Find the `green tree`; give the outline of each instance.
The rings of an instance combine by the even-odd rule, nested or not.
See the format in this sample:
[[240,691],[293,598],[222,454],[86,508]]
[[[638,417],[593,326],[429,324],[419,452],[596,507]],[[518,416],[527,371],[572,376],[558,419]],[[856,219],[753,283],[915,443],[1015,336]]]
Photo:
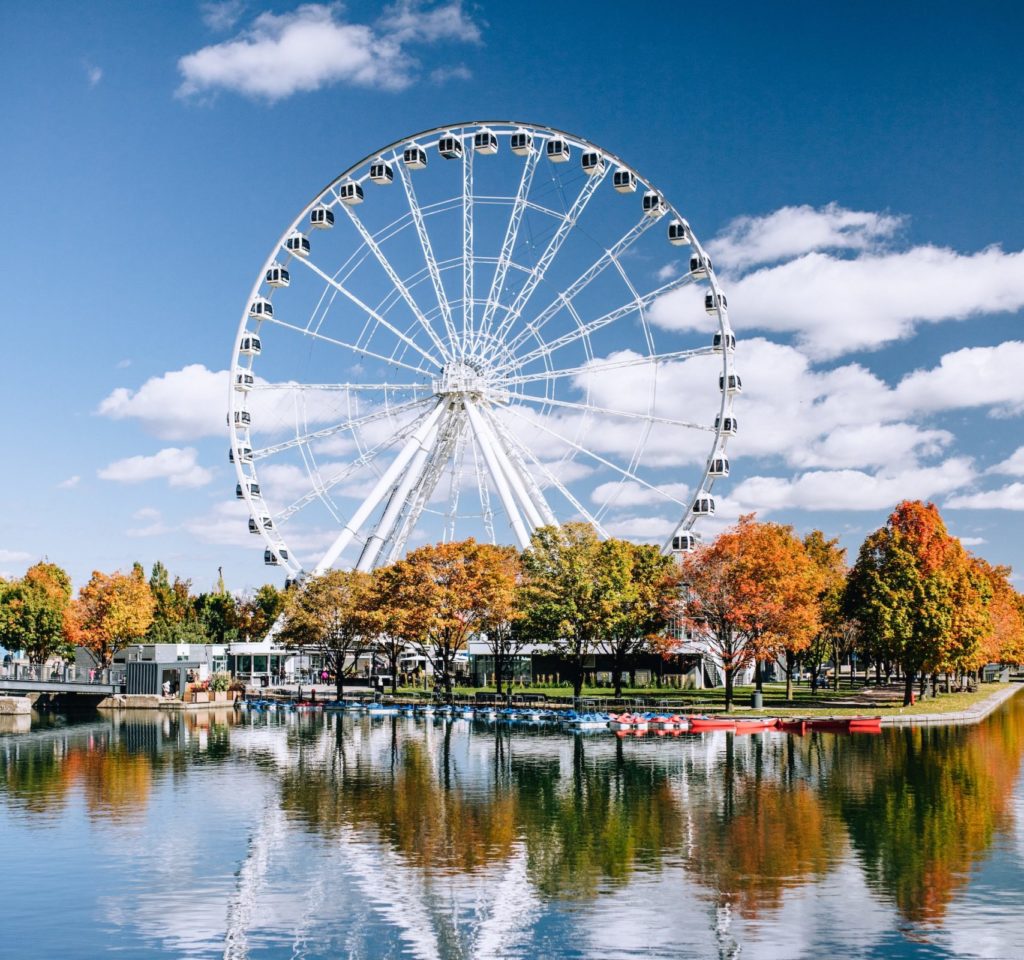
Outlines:
[[[846,550],[839,546],[838,538],[827,539],[822,531],[814,530],[804,538],[805,551],[819,571],[821,585],[817,597],[820,613],[819,626],[806,650],[806,656],[814,678],[811,685],[816,686],[819,669],[825,660],[831,659],[834,665],[834,690],[839,688],[839,664],[842,658],[850,653],[858,635],[857,624],[846,616],[843,603],[847,579]],[[854,678],[851,670],[851,686]]]
[[364,572],[331,569],[318,576],[311,577],[299,588],[285,594],[282,629],[279,636],[286,645],[293,648],[316,647],[321,654],[326,667],[335,677],[337,699],[342,697],[344,676],[354,670],[359,654],[365,650],[376,627],[371,601],[372,577]]
[[73,655],[72,644],[67,640],[66,617],[71,598],[71,582],[65,571],[55,564],[40,562],[30,568],[20,580],[0,583],[0,640],[7,649],[23,651],[32,664],[42,664],[55,655],[70,660]]
[[283,611],[285,604],[285,595],[272,584],[264,584],[251,595],[243,599],[237,606],[237,627],[240,635],[256,640],[265,636]]
[[870,535],[864,542],[848,581],[844,602],[847,615],[859,622],[874,646],[900,665],[905,681],[904,704],[909,705],[912,699],[914,676],[928,664],[941,660],[953,627],[956,592],[950,565],[951,539],[934,504],[905,501],[897,506],[884,526]]

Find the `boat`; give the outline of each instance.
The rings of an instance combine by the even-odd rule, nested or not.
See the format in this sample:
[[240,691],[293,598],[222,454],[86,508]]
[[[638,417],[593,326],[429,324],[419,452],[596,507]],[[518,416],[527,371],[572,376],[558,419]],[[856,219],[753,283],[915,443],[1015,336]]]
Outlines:
[[736,718],[736,732],[741,733],[746,733],[777,729],[780,721],[776,718],[756,717],[750,718]]
[[610,714],[608,724],[613,730],[622,730],[634,732],[639,731],[646,731],[651,723],[645,715],[624,713],[619,715]]
[[599,713],[579,713],[567,716],[563,721],[569,728],[575,731],[607,729],[609,724],[609,719],[608,715]]
[[807,721],[809,727],[813,730],[818,730],[826,732],[845,733],[881,733],[881,717],[854,716],[856,717],[835,717],[813,718]]
[[650,720],[650,727],[657,731],[677,731],[689,729],[689,722],[686,718],[679,715],[673,715],[669,716],[659,715]]
[[800,718],[793,719],[783,719],[779,721],[779,729],[785,732],[799,735],[803,735],[807,732],[808,726],[808,720]]
[[366,707],[367,714],[371,716],[390,716],[399,714],[398,708],[395,706],[379,704],[372,704]]
[[689,718],[690,730],[693,732],[701,732],[719,730],[736,731],[736,722],[735,718],[702,716],[692,716]]

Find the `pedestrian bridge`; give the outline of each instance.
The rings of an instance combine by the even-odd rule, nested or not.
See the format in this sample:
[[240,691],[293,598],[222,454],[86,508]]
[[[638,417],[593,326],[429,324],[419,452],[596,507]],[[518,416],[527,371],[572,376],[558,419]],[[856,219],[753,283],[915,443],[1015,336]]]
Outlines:
[[0,695],[23,696],[33,694],[60,695],[83,695],[96,698],[122,693],[124,689],[123,677],[118,674],[111,675],[110,671],[102,671],[92,678],[87,675],[81,675],[72,670],[54,675],[38,668],[29,668],[21,667],[0,672]]

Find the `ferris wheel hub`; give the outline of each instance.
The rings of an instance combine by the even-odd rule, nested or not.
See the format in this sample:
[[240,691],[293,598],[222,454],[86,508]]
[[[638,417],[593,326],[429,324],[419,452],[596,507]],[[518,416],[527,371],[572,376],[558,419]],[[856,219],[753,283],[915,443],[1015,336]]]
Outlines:
[[433,391],[439,396],[470,398],[501,402],[507,402],[507,391],[502,388],[484,361],[472,359],[454,359],[445,364],[439,377],[433,380]]

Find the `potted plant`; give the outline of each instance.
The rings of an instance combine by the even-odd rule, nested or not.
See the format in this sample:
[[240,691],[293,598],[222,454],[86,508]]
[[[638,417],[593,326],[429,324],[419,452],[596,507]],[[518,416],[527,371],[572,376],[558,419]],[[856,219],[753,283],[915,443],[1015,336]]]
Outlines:
[[224,671],[219,671],[213,675],[210,681],[210,689],[213,702],[224,702],[228,700],[228,691],[231,684],[231,679],[229,674]]

